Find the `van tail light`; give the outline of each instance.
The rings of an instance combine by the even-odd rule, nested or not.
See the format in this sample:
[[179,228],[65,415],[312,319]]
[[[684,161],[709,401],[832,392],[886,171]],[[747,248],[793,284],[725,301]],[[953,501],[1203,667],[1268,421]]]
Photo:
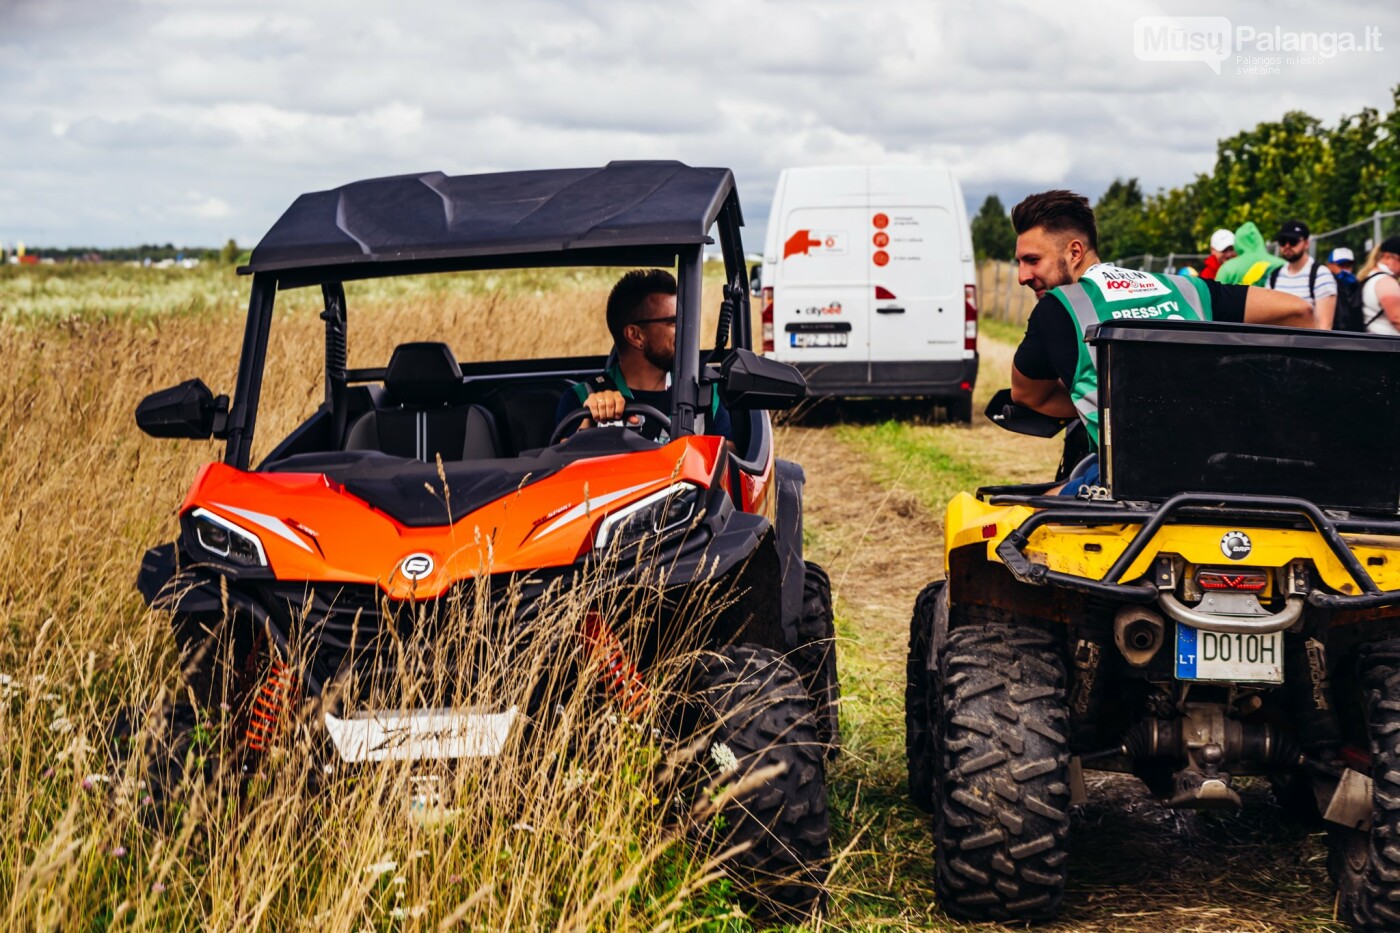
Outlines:
[[762,348],[764,352],[773,352],[775,348],[774,341],[774,305],[773,296],[774,288],[765,286],[762,290],[761,328],[762,341]]
[[977,349],[977,334],[978,328],[976,286],[968,283],[965,287],[965,322],[964,345],[965,353],[975,353]]
[[1263,591],[1268,585],[1268,575],[1266,571],[1255,570],[1235,572],[1227,571],[1203,570],[1197,574],[1197,583],[1201,589],[1209,591],[1233,591],[1255,593]]

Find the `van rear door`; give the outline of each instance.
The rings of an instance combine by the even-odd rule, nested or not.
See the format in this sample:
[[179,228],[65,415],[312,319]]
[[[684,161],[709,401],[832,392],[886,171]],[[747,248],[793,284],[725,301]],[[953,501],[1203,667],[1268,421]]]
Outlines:
[[863,234],[868,218],[865,166],[791,171],[780,188],[783,207],[780,221],[776,275],[774,285],[774,324],[775,356],[791,363],[859,363],[863,368],[868,359],[870,303],[868,260]]
[[874,312],[871,316],[869,357],[872,363],[901,361],[962,360],[965,326],[963,250],[953,198],[956,194],[947,171],[895,166],[870,167],[870,215],[863,230],[869,258]]

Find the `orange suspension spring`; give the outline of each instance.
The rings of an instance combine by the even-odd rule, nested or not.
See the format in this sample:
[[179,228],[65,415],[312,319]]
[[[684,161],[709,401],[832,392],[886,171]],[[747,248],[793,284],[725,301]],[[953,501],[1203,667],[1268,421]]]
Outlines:
[[276,738],[283,724],[283,717],[290,712],[292,701],[292,672],[280,661],[274,658],[269,665],[267,676],[252,703],[246,734],[248,747],[255,752],[265,752]]
[[620,639],[596,611],[590,611],[584,620],[583,633],[584,643],[590,653],[590,660],[607,691],[617,699],[625,715],[634,716],[644,712],[650,704],[650,691],[628,655]]

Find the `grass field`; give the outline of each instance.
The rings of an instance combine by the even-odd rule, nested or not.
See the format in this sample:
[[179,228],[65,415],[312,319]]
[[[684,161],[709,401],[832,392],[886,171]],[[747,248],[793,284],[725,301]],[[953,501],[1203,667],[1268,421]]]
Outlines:
[[[0,779],[0,913],[9,929],[297,929],[749,929],[709,854],[679,841],[662,826],[650,776],[657,750],[634,730],[584,723],[542,751],[515,750],[497,767],[459,769],[444,777],[464,802],[449,819],[413,817],[414,775],[387,767],[375,779],[313,791],[290,757],[270,767],[243,801],[219,783],[184,801],[173,822],[155,823],[135,766],[112,766],[110,725],[123,711],[153,709],[179,682],[169,623],[145,609],[132,585],[142,552],[174,536],[176,510],[199,465],[219,457],[218,443],[156,441],[138,433],[131,413],[145,393],[198,375],[216,392],[232,390],[249,281],[207,265],[195,271],[116,268],[0,268],[0,468],[0,741],[8,754]],[[846,754],[831,774],[835,859],[828,929],[953,929],[933,903],[926,827],[902,796],[902,632],[916,588],[939,573],[941,505],[950,493],[985,481],[1037,477],[1055,462],[1054,443],[1014,438],[986,425],[971,429],[879,419],[779,429],[780,453],[807,465],[810,551],[830,568],[839,595]],[[1250,819],[1207,821],[1184,835],[1103,805],[1082,817],[1109,833],[1101,852],[1080,851],[1068,929],[1327,929],[1329,912],[1315,838]],[[461,359],[603,352],[607,343],[600,316],[612,272],[468,276],[371,284],[350,292],[351,365],[383,365],[394,345],[406,339],[447,339]],[[318,405],[321,393],[319,295],[307,290],[279,298],[254,459]],[[985,326],[982,396],[997,386],[1015,329]],[[1170,864],[1177,843],[1195,848],[1177,875],[1136,863]],[[563,601],[558,624],[575,625],[581,604]],[[549,754],[568,745],[571,767],[559,775]],[[1224,860],[1243,866],[1244,877],[1230,877]]]

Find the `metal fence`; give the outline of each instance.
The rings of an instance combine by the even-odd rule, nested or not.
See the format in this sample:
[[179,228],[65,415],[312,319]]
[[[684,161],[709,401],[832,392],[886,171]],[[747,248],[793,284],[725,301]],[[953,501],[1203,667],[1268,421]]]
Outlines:
[[1206,258],[1209,254],[1183,253],[1171,252],[1165,255],[1141,254],[1114,260],[1114,264],[1126,268],[1149,272],[1176,273],[1180,267]]
[[1377,212],[1369,218],[1335,229],[1312,235],[1310,249],[1314,256],[1324,258],[1336,247],[1347,247],[1353,250],[1358,268],[1365,260],[1367,253],[1387,237],[1400,234],[1400,211]]

